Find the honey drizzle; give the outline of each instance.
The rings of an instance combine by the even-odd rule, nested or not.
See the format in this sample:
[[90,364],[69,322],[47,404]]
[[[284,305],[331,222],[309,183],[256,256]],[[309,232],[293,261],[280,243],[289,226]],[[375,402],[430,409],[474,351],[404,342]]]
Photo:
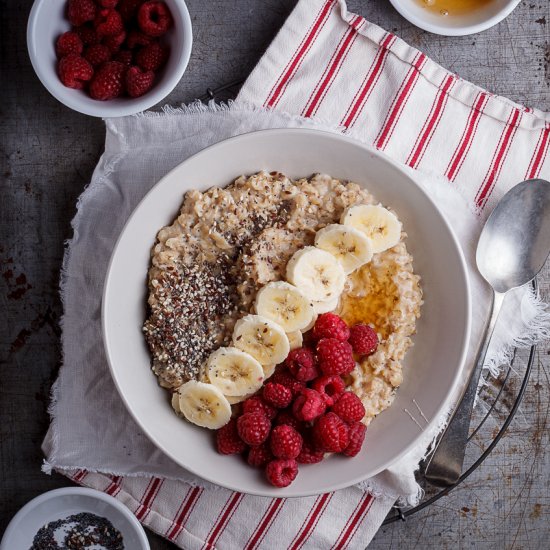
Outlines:
[[445,16],[462,15],[479,9],[493,2],[495,0],[416,0],[417,3],[428,11]]

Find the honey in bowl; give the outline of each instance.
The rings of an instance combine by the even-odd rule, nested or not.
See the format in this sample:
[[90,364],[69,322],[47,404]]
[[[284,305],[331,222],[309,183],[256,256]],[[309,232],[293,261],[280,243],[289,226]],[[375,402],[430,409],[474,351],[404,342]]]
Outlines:
[[461,15],[469,13],[485,6],[494,1],[495,0],[416,0],[420,5],[430,12],[445,16]]

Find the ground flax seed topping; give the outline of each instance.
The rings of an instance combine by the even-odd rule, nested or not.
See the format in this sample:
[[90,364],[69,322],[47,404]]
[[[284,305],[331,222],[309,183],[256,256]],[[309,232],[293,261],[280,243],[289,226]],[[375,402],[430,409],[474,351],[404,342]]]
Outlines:
[[[188,380],[200,378],[202,365],[210,353],[221,346],[229,344],[236,320],[251,311],[257,291],[267,283],[283,279],[287,262],[297,249],[313,244],[316,232],[330,223],[338,223],[344,210],[353,204],[377,204],[375,198],[364,188],[323,175],[292,181],[282,174],[261,172],[249,177],[242,176],[223,189],[213,187],[204,193],[194,190],[186,193],[179,215],[172,224],[160,230],[152,251],[149,275],[149,312],[143,330],[152,355],[152,368],[162,386],[175,389]],[[368,421],[391,403],[395,389],[402,382],[401,361],[411,342],[421,303],[419,277],[413,273],[412,260],[405,247],[403,232],[401,242],[391,249],[376,255],[371,266],[349,276],[339,310],[348,323],[365,322],[374,324],[381,340],[380,352],[364,361],[353,383],[354,389],[366,404]]]

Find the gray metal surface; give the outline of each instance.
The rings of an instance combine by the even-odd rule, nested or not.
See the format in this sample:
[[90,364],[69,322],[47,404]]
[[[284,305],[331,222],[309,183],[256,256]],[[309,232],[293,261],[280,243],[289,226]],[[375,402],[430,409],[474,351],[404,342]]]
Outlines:
[[[2,181],[0,205],[0,448],[0,533],[17,509],[37,494],[70,483],[59,475],[47,476],[40,472],[40,444],[46,428],[48,393],[60,362],[59,337],[60,304],[56,290],[65,239],[71,235],[70,221],[75,212],[76,199],[85,186],[102,151],[104,135],[103,122],[73,112],[60,105],[42,87],[33,72],[26,53],[25,28],[31,0],[0,0],[0,95],[0,177]],[[544,452],[549,443],[548,416],[550,408],[549,372],[550,356],[542,346],[526,398],[507,435],[484,464],[460,489],[404,523],[396,523],[380,530],[371,547],[378,549],[453,548],[547,548],[550,529],[547,519],[550,513],[550,459]],[[405,22],[385,0],[349,0],[349,8],[401,36],[446,67],[477,84],[530,106],[550,110],[550,4],[545,0],[522,2],[512,16],[495,28],[476,36],[453,38],[431,35]],[[204,93],[205,89],[247,76],[294,5],[294,0],[187,0],[194,27],[194,51],[186,74],[167,102],[173,104],[189,101]],[[540,277],[542,293],[548,298],[550,291],[550,273],[548,262]],[[153,550],[174,548],[160,537],[150,535]],[[482,447],[495,428],[489,426],[474,439]]]

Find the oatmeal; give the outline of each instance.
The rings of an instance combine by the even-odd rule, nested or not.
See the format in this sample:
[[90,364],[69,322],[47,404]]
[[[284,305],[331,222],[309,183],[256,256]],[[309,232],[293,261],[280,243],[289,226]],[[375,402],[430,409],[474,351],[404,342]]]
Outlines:
[[[241,177],[224,189],[212,188],[205,192],[191,191],[186,194],[179,214],[172,224],[160,230],[152,251],[149,275],[149,313],[143,329],[152,355],[152,368],[162,386],[175,390],[187,381],[199,379],[202,366],[210,354],[221,346],[229,346],[236,321],[251,312],[258,290],[270,282],[284,280],[288,261],[295,252],[314,243],[316,232],[328,225],[338,223],[345,209],[356,204],[377,204],[376,199],[366,190],[353,183],[342,182],[324,174],[293,181],[281,174],[261,172],[249,177]],[[406,249],[403,232],[400,242],[392,248],[374,255],[371,262],[348,275],[337,311],[349,324],[368,323],[375,327],[381,342],[375,354],[362,360],[352,375],[352,388],[361,398],[367,411],[366,423],[387,407],[402,379],[401,362],[411,342],[421,303],[419,277],[413,273],[412,260]]]

